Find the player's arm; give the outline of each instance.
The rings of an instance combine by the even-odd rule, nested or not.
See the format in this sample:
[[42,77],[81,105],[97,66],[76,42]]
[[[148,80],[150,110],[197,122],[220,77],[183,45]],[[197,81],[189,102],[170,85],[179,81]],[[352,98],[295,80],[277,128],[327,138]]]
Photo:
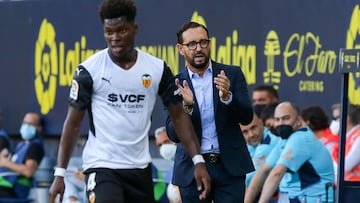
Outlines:
[[282,178],[286,172],[288,168],[281,164],[277,164],[273,169],[266,180],[262,190],[260,198],[259,203],[266,203],[270,201],[271,199],[271,198],[276,191]]
[[200,154],[200,147],[199,142],[197,138],[191,121],[189,116],[184,112],[181,101],[182,97],[175,92],[178,92],[174,77],[171,71],[165,62],[162,77],[159,85],[159,89],[158,93],[167,109],[173,126],[174,132],[185,147],[187,151],[192,158],[195,166],[194,177],[196,181],[197,185],[199,191],[202,190],[201,194],[199,195],[199,199],[205,199],[209,193],[211,188],[210,183],[210,178],[207,172],[203,158]]
[[64,124],[59,147],[57,162],[57,166],[54,174],[55,178],[49,191],[49,203],[53,203],[57,194],[60,194],[60,200],[62,200],[63,194],[65,189],[64,180],[65,171],[67,167],[70,157],[78,136],[80,133],[81,124],[85,114],[85,110],[88,108],[91,103],[92,87],[93,83],[92,78],[88,71],[82,66],[79,66],[72,82],[72,86],[70,91],[70,95],[69,106],[66,118]]
[[55,170],[54,179],[49,191],[49,202],[54,203],[55,197],[56,199],[57,194],[60,194],[60,199],[62,202],[62,198],[65,188],[64,181],[65,169],[66,169],[75,144],[78,136],[80,132],[81,122],[83,119],[85,111],[77,109],[71,106],[69,107],[66,119],[64,123],[63,131],[61,136],[56,168]]
[[71,106],[69,106],[67,115],[66,119],[64,123],[63,131],[61,136],[59,150],[57,160],[57,167],[62,168],[66,168],[68,164],[70,158],[78,136],[80,133],[81,123],[83,119],[85,112],[84,110],[80,110],[75,108]]
[[193,126],[189,117],[184,111],[181,105],[178,104],[167,107],[170,114],[176,133],[184,146],[187,150],[189,154],[193,159],[195,166],[194,177],[197,183],[198,189],[204,191],[200,194],[199,199],[205,199],[210,191],[211,189],[210,182],[210,178],[207,172],[204,162],[195,163],[198,161],[194,161],[195,156],[200,156],[200,146],[197,138],[194,131]]

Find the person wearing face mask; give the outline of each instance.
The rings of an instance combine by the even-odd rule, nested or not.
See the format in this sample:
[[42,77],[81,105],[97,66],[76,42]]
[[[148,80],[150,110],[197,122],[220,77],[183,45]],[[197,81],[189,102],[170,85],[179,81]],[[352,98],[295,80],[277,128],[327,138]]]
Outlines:
[[[323,144],[317,139],[309,127],[303,127],[304,122],[300,116],[300,112],[297,106],[290,102],[282,102],[276,108],[274,113],[275,125],[275,131],[282,139],[275,147],[252,179],[245,196],[245,203],[253,203],[257,194],[261,193],[259,203],[269,202],[275,190],[278,186],[281,193],[280,197],[285,194],[290,202],[299,203],[305,199],[307,203],[326,202],[326,196],[325,185],[330,182],[334,182],[334,173],[332,160],[330,154]],[[329,194],[329,200],[333,199],[332,194]]]
[[[176,151],[177,147],[176,143],[170,140],[167,134],[166,129],[163,125],[162,127],[157,128],[155,131],[155,141],[160,153],[161,157],[167,160],[174,161]],[[181,203],[181,199],[178,186],[172,184],[171,182],[173,174],[173,167],[170,167],[168,171],[167,171],[165,175],[165,179],[168,184],[166,192],[170,203]]]
[[32,186],[32,179],[44,155],[44,147],[42,141],[40,137],[42,130],[41,119],[39,115],[31,112],[25,115],[19,132],[21,136],[22,140],[20,143],[18,143],[12,156],[8,150],[3,150],[0,155],[0,172],[13,172],[17,175],[12,175],[8,176],[0,177],[0,198],[26,198],[29,194],[29,192]]
[[338,135],[339,135],[340,125],[340,103],[338,103],[333,105],[332,106],[332,115],[333,119],[330,124],[329,128],[333,134]]

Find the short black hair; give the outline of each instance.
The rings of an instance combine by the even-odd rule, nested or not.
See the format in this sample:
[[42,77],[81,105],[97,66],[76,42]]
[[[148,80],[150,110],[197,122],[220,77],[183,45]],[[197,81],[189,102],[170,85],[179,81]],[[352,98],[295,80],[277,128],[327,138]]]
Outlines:
[[177,31],[177,39],[179,44],[182,44],[183,43],[183,39],[182,36],[183,32],[184,32],[189,29],[192,28],[202,27],[206,32],[208,37],[209,37],[208,29],[203,25],[196,22],[189,21],[191,22],[187,22],[183,24],[181,28]]
[[253,93],[255,91],[265,91],[267,92],[274,97],[278,99],[279,99],[279,95],[277,90],[275,89],[273,85],[259,85],[257,86],[253,89]]
[[329,126],[329,118],[325,112],[320,106],[316,105],[312,106],[310,106],[303,109],[301,113],[301,115],[304,121],[309,121],[309,122],[308,126],[313,130],[315,131],[320,130],[324,130],[328,128]]
[[99,9],[99,15],[102,23],[104,23],[105,18],[106,19],[110,19],[120,17],[124,17],[130,22],[134,22],[136,15],[137,9],[133,1],[131,0],[105,0],[100,4]]
[[279,103],[273,103],[265,105],[263,109],[260,114],[260,116],[261,120],[265,123],[266,120],[269,119],[274,118],[274,113],[275,109],[278,104]]

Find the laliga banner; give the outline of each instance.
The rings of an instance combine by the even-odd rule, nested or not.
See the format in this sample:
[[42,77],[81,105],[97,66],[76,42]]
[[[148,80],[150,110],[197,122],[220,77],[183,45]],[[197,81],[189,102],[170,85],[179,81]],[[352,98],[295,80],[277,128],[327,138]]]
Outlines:
[[[246,77],[249,88],[249,95],[256,85],[271,84],[278,90],[282,101],[287,100],[295,102],[302,108],[311,105],[319,105],[329,112],[332,104],[341,102],[341,77],[338,66],[340,48],[360,48],[360,5],[351,0],[295,0],[291,1],[275,0],[230,0],[226,1],[206,0],[185,0],[179,1],[157,0],[152,1],[136,0],[138,11],[136,20],[139,26],[136,44],[138,48],[165,60],[175,75],[184,68],[184,60],[176,50],[176,32],[183,23],[190,20],[202,23],[209,28],[212,49],[211,58],[219,62],[240,66]],[[66,114],[68,98],[73,75],[78,64],[96,52],[106,47],[98,12],[99,0],[60,0],[48,1],[44,0],[30,1],[0,2],[0,21],[1,25],[0,40],[0,68],[1,85],[0,106],[2,110],[5,130],[11,134],[17,134],[24,114],[29,111],[38,112],[44,116],[47,133],[53,135],[60,135]],[[349,87],[349,102],[360,105],[360,73],[350,74]],[[153,112],[151,134],[154,129],[164,124],[164,110],[159,99]],[[81,133],[87,134],[87,123],[85,122]]]

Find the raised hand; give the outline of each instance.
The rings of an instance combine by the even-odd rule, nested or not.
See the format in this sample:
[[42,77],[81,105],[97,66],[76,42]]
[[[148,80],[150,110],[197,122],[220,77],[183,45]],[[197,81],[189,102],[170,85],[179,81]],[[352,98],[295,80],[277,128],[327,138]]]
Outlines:
[[181,86],[180,81],[179,79],[175,79],[175,83],[177,86],[182,96],[184,103],[184,104],[189,105],[193,104],[194,100],[193,92],[192,91],[189,86],[188,82],[185,79],[182,84]]
[[223,101],[227,101],[229,99],[230,93],[229,88],[230,90],[230,82],[228,78],[223,70],[221,70],[220,74],[217,75],[217,77],[214,77],[214,82],[216,86],[216,87],[219,91],[219,96]]

